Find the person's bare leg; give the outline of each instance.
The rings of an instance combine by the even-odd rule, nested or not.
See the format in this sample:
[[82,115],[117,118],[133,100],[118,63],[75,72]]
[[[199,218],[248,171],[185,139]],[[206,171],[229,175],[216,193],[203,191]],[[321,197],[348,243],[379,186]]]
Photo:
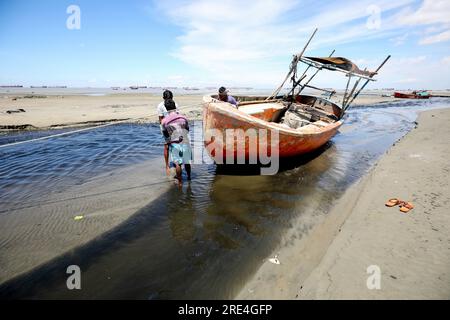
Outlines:
[[176,178],[178,181],[179,186],[183,185],[182,184],[182,171],[181,164],[180,166],[177,162],[176,164]]
[[168,159],[168,144],[164,144],[164,157],[166,168],[166,175],[168,176],[170,175],[170,171]]
[[190,164],[186,164],[184,165],[187,175],[187,179],[190,180],[191,180],[191,166]]

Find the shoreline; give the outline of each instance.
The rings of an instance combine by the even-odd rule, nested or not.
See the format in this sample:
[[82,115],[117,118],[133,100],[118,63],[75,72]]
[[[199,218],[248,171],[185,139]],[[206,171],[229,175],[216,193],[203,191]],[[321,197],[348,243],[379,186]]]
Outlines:
[[[1,93],[0,98],[0,132],[16,132],[73,128],[98,125],[116,122],[143,123],[158,123],[158,118],[155,107],[161,102],[162,98],[158,95],[146,93],[108,94],[100,96],[90,96],[78,94],[41,95],[37,94],[30,95],[25,93],[17,94],[9,94]],[[186,115],[189,120],[201,120],[203,108],[203,94],[185,94],[176,96],[175,100],[180,107],[180,111]],[[370,105],[381,105],[403,100],[387,97],[378,92],[359,96],[354,103],[354,107],[358,107]],[[332,100],[338,103],[342,96],[339,92]]]
[[[297,239],[276,251],[281,264],[277,265],[265,261],[250,281],[245,284],[235,299],[424,299],[448,299],[450,295],[450,244],[449,184],[446,178],[450,169],[446,161],[446,156],[450,150],[447,143],[450,131],[446,125],[450,119],[450,108],[420,112],[417,120],[419,124],[396,143],[381,157],[368,173],[346,191],[322,223],[317,226],[303,239]],[[381,274],[381,290],[369,290],[365,284],[369,275],[366,269],[372,265],[380,266]],[[388,208],[383,205],[388,199],[395,197],[410,201],[416,206],[410,213],[402,213],[396,208]]]
[[[124,94],[97,96],[75,95],[50,95],[42,96],[38,95],[27,98],[26,94],[14,96],[2,94],[0,98],[0,132],[16,132],[25,131],[61,129],[95,125],[116,122],[149,123],[158,123],[156,107],[163,100],[159,95],[143,94]],[[202,95],[180,95],[175,98],[183,113],[187,115],[190,120],[196,120],[201,118],[202,102]]]

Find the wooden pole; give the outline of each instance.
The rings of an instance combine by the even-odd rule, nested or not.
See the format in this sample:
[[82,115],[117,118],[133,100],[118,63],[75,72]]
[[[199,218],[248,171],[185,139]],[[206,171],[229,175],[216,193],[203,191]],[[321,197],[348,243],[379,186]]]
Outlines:
[[[308,80],[300,89],[297,94],[297,95],[301,93],[303,90],[312,80],[318,73],[318,72],[322,70],[321,69],[317,69],[316,71]],[[335,50],[336,49],[334,49],[329,56],[330,57],[334,54]],[[308,65],[308,67],[305,72],[306,74],[306,72],[310,67],[310,65]]]
[[[352,99],[346,106],[344,110],[344,112],[345,112],[354,100],[355,99],[356,99],[359,94],[365,87],[368,84],[369,80],[366,80],[366,81],[364,84],[358,91]],[[390,59],[391,55],[388,55],[385,59],[375,71],[373,75],[369,78],[372,78],[375,74],[379,73],[378,72],[389,59]]]
[[291,64],[290,69],[284,80],[280,86],[268,97],[264,100],[269,100],[273,97],[276,96],[289,78],[294,70],[299,60],[302,56],[312,39],[316,33],[318,29],[319,28],[316,28],[306,44],[300,54],[294,55],[294,57]]
[[332,94],[336,93],[335,92],[334,90],[329,90],[321,88],[320,88],[313,86],[309,85],[305,85],[306,87],[321,91],[326,92]]
[[[353,95],[362,78],[359,78],[355,83],[352,89],[347,97],[346,101],[343,101],[343,108],[344,110],[346,106],[348,101]],[[366,68],[363,70],[365,71],[368,69]]]
[[293,87],[289,93],[288,92],[288,96],[295,93],[294,92],[294,91],[297,85],[299,85],[302,80],[306,77],[306,75],[302,75],[301,79],[300,77],[299,80],[294,82]]

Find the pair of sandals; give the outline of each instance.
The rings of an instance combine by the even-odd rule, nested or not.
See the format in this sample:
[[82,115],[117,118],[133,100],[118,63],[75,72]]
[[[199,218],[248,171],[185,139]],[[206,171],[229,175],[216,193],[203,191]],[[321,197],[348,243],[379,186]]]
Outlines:
[[414,208],[413,204],[409,202],[401,200],[397,198],[394,198],[390,199],[384,204],[388,207],[400,206],[400,211],[405,213],[410,211],[410,210]]

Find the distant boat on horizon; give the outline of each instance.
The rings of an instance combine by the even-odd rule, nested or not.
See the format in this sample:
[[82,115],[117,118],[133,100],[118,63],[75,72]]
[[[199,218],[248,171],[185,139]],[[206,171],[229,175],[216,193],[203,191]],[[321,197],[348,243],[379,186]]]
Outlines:
[[186,91],[195,90],[193,91],[201,90],[199,88],[193,87],[183,87],[183,90],[188,90]]
[[230,89],[235,90],[251,90],[254,88],[250,87],[230,87]]
[[30,88],[57,88],[61,89],[63,88],[67,88],[67,86],[48,86],[44,85],[42,86],[30,86]]
[[144,89],[148,88],[146,87],[148,86],[130,86],[129,88],[133,90]]
[[424,90],[419,90],[421,91],[413,91],[410,93],[394,92],[394,96],[395,98],[414,99],[429,99],[431,95],[430,95],[428,91]]

